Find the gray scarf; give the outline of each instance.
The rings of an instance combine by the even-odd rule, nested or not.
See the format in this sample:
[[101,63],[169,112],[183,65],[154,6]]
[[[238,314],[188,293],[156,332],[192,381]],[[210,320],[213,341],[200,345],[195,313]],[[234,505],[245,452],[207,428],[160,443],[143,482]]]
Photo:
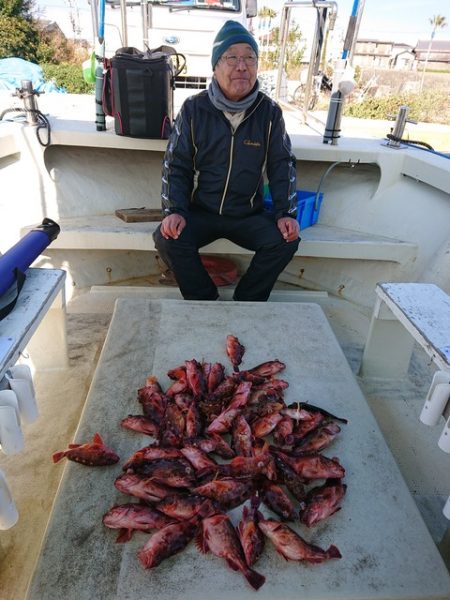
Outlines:
[[235,113],[247,110],[255,101],[259,90],[259,82],[257,81],[251,93],[241,100],[236,102],[226,98],[219,86],[216,79],[213,78],[208,88],[208,95],[210,100],[215,107],[220,110],[232,113]]

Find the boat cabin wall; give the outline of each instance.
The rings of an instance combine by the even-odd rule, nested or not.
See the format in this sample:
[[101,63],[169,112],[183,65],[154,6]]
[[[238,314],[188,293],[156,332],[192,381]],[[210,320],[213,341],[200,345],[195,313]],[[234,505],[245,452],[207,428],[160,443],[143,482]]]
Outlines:
[[[297,158],[298,188],[315,192],[319,187],[324,194],[318,224],[301,233],[303,240],[297,255],[283,275],[284,280],[307,288],[328,290],[368,307],[373,303],[373,291],[377,281],[434,281],[450,294],[450,208],[448,160],[429,157],[426,153],[389,150],[372,141],[349,143],[345,146],[329,148],[310,136],[292,136],[294,152]],[[62,220],[112,215],[116,209],[136,207],[160,208],[161,169],[165,145],[162,141],[132,140],[104,133],[84,142],[55,143],[44,149],[37,143],[34,131],[17,125],[14,134],[14,143],[3,144],[0,154],[0,174],[2,190],[11,190],[1,195],[0,208],[4,215],[0,251],[4,252],[18,240],[26,227],[41,222],[43,217]],[[40,263],[68,269],[68,282],[75,281],[77,286],[87,286],[155,273],[159,270],[155,255],[147,250],[125,252],[121,250],[64,249],[52,250],[51,245]],[[366,248],[374,248],[374,237],[383,245],[382,237],[392,246],[408,246],[412,251],[379,258],[376,251],[368,258]],[[349,256],[338,249],[350,245],[355,234],[360,236]],[[235,255],[243,268],[249,257]],[[331,233],[335,236],[333,244],[325,237]]]

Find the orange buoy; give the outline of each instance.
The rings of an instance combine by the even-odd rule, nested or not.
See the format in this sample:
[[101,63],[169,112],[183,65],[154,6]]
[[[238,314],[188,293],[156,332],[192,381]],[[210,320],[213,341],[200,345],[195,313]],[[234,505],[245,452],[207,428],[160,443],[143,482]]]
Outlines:
[[225,286],[233,284],[236,282],[238,275],[238,267],[232,260],[214,255],[201,255],[201,260],[205,268],[216,286]]

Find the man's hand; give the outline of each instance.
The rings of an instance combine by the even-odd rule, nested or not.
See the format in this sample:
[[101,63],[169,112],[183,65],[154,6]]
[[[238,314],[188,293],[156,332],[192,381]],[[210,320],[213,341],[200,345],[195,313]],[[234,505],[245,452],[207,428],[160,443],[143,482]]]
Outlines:
[[277,226],[283,236],[284,240],[288,242],[296,240],[299,236],[299,230],[300,232],[299,224],[297,220],[291,217],[283,217],[277,220]]
[[160,229],[162,236],[166,239],[177,239],[186,225],[186,221],[184,217],[178,214],[174,213],[167,216],[162,220]]

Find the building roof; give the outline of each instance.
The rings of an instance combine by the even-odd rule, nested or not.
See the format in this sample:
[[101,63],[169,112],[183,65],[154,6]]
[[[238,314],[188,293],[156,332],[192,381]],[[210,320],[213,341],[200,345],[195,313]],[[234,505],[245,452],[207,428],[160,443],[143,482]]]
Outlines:
[[[432,40],[431,47],[432,52],[450,52],[450,40]],[[419,40],[416,45],[415,50],[418,51],[427,51],[431,40]]]
[[356,43],[369,43],[367,42],[379,44],[399,45],[392,41],[390,41],[382,40],[370,38],[358,38]]

